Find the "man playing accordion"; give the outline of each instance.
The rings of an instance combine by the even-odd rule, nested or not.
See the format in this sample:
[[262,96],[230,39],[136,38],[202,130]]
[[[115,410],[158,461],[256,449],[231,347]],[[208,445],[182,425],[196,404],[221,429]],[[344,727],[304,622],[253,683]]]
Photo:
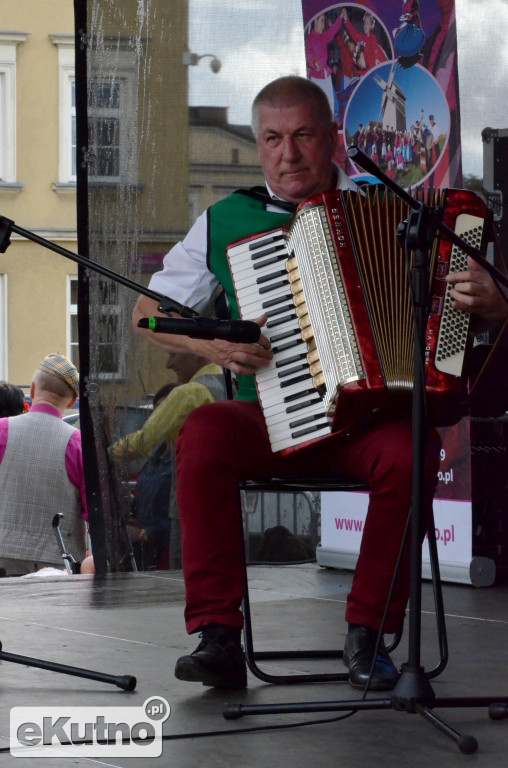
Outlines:
[[[348,627],[344,655],[351,685],[361,689],[368,679],[377,638],[411,502],[412,468],[411,420],[404,416],[377,416],[348,431],[285,454],[272,452],[253,376],[271,361],[272,351],[265,335],[252,345],[158,334],[136,328],[139,318],[160,314],[155,301],[141,296],[132,315],[135,328],[151,342],[170,350],[185,348],[231,370],[239,379],[236,399],[202,406],[190,415],[183,426],[177,444],[178,509],[181,517],[183,569],[186,588],[185,615],[188,633],[202,632],[196,651],[177,660],[176,677],[222,688],[246,687],[246,667],[240,642],[243,619],[240,607],[244,590],[243,551],[238,485],[240,480],[276,476],[333,476],[338,472],[352,475],[369,485],[370,499],[360,553],[346,609]],[[163,269],[153,276],[149,287],[201,312],[221,284],[225,290],[233,318],[239,316],[225,248],[234,240],[281,226],[290,218],[292,208],[310,196],[335,189],[356,189],[356,185],[332,161],[336,149],[337,125],[333,122],[328,102],[320,88],[303,78],[288,76],[273,81],[262,89],[252,104],[252,125],[266,182],[266,194],[236,192],[214,205],[199,217],[187,236],[165,256]],[[488,274],[478,267],[474,266],[454,275],[453,304],[494,324],[508,316],[506,304]],[[409,550],[406,546],[384,628],[387,633],[397,632],[403,623],[409,590]],[[424,512],[429,515],[437,479],[440,446],[437,433],[430,431],[425,466]],[[376,660],[370,687],[381,691],[393,688],[399,675],[382,642]],[[262,328],[266,316],[254,318]]]

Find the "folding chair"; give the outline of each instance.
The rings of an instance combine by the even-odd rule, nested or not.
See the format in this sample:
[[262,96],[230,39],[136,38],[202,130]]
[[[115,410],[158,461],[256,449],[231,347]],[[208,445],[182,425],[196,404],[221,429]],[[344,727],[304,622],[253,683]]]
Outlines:
[[[247,560],[245,560],[245,590],[243,603],[244,623],[244,641],[246,661],[252,673],[264,682],[276,684],[292,684],[322,682],[348,681],[348,672],[334,673],[276,674],[267,673],[258,666],[257,661],[308,659],[306,660],[342,659],[343,650],[288,650],[259,652],[254,650],[253,632],[247,568]],[[319,478],[275,477],[264,480],[248,480],[239,484],[240,508],[242,507],[242,492],[261,492],[294,493],[305,491],[368,491],[368,487],[363,483],[349,476],[344,475],[334,478]],[[439,674],[446,665],[448,656],[446,630],[440,585],[439,566],[433,518],[430,522],[428,536],[440,655],[440,660],[436,668],[428,672],[426,676],[430,678]],[[401,629],[387,646],[389,652],[393,651],[399,643],[402,635]]]

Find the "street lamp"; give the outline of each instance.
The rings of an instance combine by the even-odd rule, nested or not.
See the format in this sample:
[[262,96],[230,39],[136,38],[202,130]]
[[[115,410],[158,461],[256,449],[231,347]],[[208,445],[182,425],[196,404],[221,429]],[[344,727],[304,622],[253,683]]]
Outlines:
[[200,60],[207,57],[211,57],[210,67],[214,73],[218,73],[221,68],[221,62],[215,55],[211,54],[207,54],[199,55],[188,50],[183,52],[183,62],[184,66],[197,66]]

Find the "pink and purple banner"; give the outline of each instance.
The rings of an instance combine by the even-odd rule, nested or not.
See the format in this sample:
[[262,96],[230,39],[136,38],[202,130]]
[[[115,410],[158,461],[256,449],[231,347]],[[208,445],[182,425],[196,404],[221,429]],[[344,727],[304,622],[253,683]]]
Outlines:
[[[404,188],[427,187],[442,188],[462,186],[456,33],[454,0],[364,0],[360,2],[333,3],[328,0],[302,0],[307,74],[326,93],[340,132],[336,161],[355,179],[375,180],[353,164],[346,154],[348,145],[356,144],[388,175]],[[442,441],[441,459],[434,508],[439,555],[450,579],[468,582],[472,550],[472,519],[469,421],[466,417],[454,427],[440,430]],[[367,509],[367,493],[322,494],[322,543],[317,555],[319,564],[353,568]]]
[[383,171],[403,187],[458,187],[462,186],[456,35],[454,0],[365,0],[361,2],[333,3],[328,0],[302,0],[307,68],[307,76],[318,84],[327,95],[340,132],[336,161],[354,178],[370,178],[346,156],[346,149],[353,142],[374,160]]

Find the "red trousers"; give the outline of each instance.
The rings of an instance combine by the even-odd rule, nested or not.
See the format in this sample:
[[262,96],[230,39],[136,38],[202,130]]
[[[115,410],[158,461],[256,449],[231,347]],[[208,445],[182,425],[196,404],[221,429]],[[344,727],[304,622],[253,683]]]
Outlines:
[[[371,490],[368,511],[352,587],[347,600],[346,620],[379,629],[411,502],[412,461],[411,424],[409,420],[380,421],[346,435],[337,435],[285,456],[272,453],[259,404],[242,401],[223,401],[200,407],[188,416],[176,444],[178,505],[181,522],[183,567],[186,589],[186,620],[188,633],[192,633],[213,622],[242,628],[241,603],[244,591],[243,542],[238,487],[239,481],[280,475],[333,477],[337,472],[347,473],[367,483]],[[409,594],[409,547],[406,546],[385,629],[390,634],[401,627]],[[429,514],[436,485],[439,459],[439,440],[436,432],[429,435],[425,475],[425,512]]]

